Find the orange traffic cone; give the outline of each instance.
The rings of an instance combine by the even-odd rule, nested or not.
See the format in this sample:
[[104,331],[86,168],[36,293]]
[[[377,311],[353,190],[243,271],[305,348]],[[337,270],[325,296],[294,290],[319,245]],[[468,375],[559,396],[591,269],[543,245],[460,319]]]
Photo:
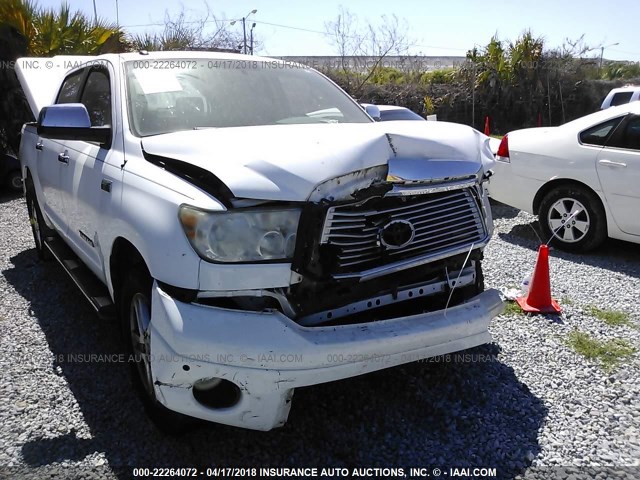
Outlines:
[[489,116],[486,116],[485,119],[484,134],[487,136],[491,135],[490,134],[490,120]]
[[561,309],[557,302],[552,299],[550,283],[548,255],[549,250],[547,245],[543,244],[539,248],[538,256],[527,296],[517,298],[516,301],[525,312],[540,313],[560,313]]

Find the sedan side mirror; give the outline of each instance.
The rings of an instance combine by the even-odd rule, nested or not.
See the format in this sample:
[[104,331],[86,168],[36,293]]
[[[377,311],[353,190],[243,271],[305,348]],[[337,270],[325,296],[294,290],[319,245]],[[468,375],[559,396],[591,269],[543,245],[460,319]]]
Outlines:
[[379,108],[376,105],[372,104],[361,104],[365,110],[367,114],[371,117],[376,121],[380,121],[381,120],[381,116]]
[[98,126],[92,127],[90,119],[86,108],[83,104],[77,103],[70,103],[68,104],[55,104],[41,109],[37,123],[37,132],[40,137],[61,140],[75,140],[93,142],[97,142],[108,148],[111,141],[111,126]]

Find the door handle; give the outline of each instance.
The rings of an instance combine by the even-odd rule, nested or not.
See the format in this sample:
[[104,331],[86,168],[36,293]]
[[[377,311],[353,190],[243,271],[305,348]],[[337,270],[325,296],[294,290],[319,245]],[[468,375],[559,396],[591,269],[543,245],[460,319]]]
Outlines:
[[40,141],[35,145],[35,149],[37,150],[41,150],[39,151],[43,150],[43,143],[44,142]]
[[63,152],[58,154],[58,161],[62,163],[67,164],[69,163],[69,157],[67,151],[65,151]]
[[621,162],[617,162],[604,159],[598,161],[599,164],[604,166],[611,167],[617,167],[626,168],[628,164]]

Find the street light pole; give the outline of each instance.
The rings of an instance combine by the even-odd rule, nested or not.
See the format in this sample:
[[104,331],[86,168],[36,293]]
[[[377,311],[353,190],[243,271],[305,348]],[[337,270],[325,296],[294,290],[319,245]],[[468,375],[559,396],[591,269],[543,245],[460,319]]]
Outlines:
[[256,26],[256,25],[255,21],[252,25],[250,32],[250,54],[253,55],[254,55],[254,46],[253,31]]
[[[242,17],[243,33],[243,53],[246,54],[247,52],[247,46],[246,25],[246,19],[251,15],[257,13],[257,9],[254,9],[251,11],[246,15]],[[236,20],[230,21],[230,25],[234,25],[236,22]]]
[[601,52],[599,64],[599,75],[601,74],[603,59],[604,49],[612,46],[616,46],[619,45],[619,42],[618,42],[605,46],[601,46]]

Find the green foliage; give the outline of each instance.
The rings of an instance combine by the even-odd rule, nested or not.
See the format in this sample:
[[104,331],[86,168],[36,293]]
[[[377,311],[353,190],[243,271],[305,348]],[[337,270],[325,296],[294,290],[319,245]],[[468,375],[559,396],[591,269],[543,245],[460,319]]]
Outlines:
[[433,101],[430,96],[425,96],[424,99],[424,110],[427,116],[428,115],[432,115],[435,111]]
[[48,56],[64,54],[97,54],[109,51],[117,51],[119,47],[118,41],[122,35],[122,31],[116,26],[99,19],[97,23],[87,17],[80,11],[72,12],[68,4],[63,2],[57,10],[50,8],[42,8],[37,3],[30,0],[3,0],[0,4],[0,24],[10,26],[27,40],[27,54],[33,56]]
[[590,360],[599,361],[605,370],[609,371],[616,367],[620,362],[633,356],[636,351],[628,342],[622,339],[614,339],[606,341],[602,341],[594,338],[586,333],[575,330],[567,336],[567,344],[581,355]]
[[506,302],[505,303],[505,308],[503,314],[504,315],[523,315],[523,312],[520,306],[519,306],[517,302],[513,301],[508,301]]
[[397,84],[406,83],[407,79],[405,74],[399,70],[394,68],[378,66],[373,69],[370,73],[369,82],[377,84]]
[[161,34],[153,34],[147,33],[134,35],[129,38],[131,42],[134,50],[161,51],[175,51],[188,49],[192,44],[192,38],[183,34],[180,32],[165,32]]
[[608,62],[602,67],[601,78],[607,80],[628,80],[640,78],[640,63],[636,62]]
[[423,73],[420,77],[420,82],[426,85],[437,84],[449,84],[453,83],[456,79],[456,75],[459,70],[452,68],[445,69],[441,69],[430,71]]
[[[10,62],[24,56],[50,56],[64,54],[98,54],[122,50],[122,31],[114,25],[100,20],[96,22],[78,11],[72,12],[68,4],[63,2],[58,9],[42,8],[34,0],[0,0],[0,56],[2,60]],[[25,122],[33,119],[14,71],[10,69],[0,69],[0,150],[18,151],[20,126]]]
[[585,309],[586,312],[591,315],[602,321],[608,325],[613,326],[631,326],[632,324],[629,314],[625,312],[613,310],[607,310],[601,309],[597,307],[589,305]]

